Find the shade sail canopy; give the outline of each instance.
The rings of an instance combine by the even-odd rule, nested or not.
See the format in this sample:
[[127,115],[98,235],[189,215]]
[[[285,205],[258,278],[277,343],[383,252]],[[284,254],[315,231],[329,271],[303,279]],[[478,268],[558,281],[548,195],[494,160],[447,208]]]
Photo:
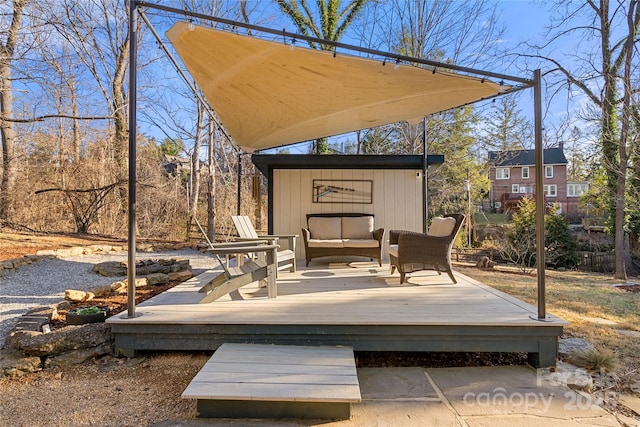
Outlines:
[[292,48],[285,44],[198,26],[193,27],[184,22],[178,22],[167,32],[167,36],[231,137],[244,151],[272,148],[401,121],[417,122],[424,116],[496,95],[500,92],[500,85],[484,79],[404,65],[396,68],[393,62],[383,65],[382,61],[298,47]]

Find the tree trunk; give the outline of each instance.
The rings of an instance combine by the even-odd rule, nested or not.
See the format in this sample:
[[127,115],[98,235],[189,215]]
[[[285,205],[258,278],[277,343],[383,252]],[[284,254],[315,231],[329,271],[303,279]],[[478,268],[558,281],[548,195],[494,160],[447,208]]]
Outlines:
[[204,127],[205,113],[204,107],[198,104],[198,115],[196,125],[196,130],[193,150],[191,158],[191,177],[190,175],[191,185],[190,216],[192,218],[197,218],[199,197],[201,181],[200,168],[200,153],[202,142],[202,136]]
[[29,0],[14,0],[12,21],[7,33],[6,43],[0,47],[0,130],[2,146],[2,178],[0,182],[0,219],[11,221],[13,214],[13,202],[12,197],[15,185],[17,170],[15,159],[15,147],[16,131],[13,123],[7,120],[13,118],[12,76],[11,71],[12,63],[24,9]]
[[208,175],[207,210],[207,236],[211,242],[215,242],[215,196],[216,182],[214,160],[214,151],[215,133],[213,120],[209,119],[209,130],[208,135],[209,139],[208,156],[208,165],[207,169]]

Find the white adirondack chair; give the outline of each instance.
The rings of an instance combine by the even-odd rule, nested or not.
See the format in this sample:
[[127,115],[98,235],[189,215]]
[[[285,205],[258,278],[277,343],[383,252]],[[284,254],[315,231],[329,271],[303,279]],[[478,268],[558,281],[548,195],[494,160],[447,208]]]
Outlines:
[[[231,216],[232,220],[239,236],[238,240],[242,241],[251,240],[266,240],[273,244],[280,245],[277,254],[277,262],[278,270],[288,269],[292,272],[296,272],[296,261],[295,256],[296,242],[298,235],[258,235],[249,217],[245,216]],[[287,241],[287,245],[286,249],[282,249],[282,241]]]

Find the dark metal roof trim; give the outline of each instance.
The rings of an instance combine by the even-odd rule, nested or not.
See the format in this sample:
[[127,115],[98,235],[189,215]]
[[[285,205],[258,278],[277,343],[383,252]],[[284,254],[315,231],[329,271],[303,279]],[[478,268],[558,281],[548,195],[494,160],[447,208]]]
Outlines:
[[[253,162],[266,177],[269,170],[278,169],[394,169],[398,170],[415,169],[421,170],[423,166],[423,155],[320,155],[316,154],[302,155],[280,154],[260,154],[254,153],[251,158]],[[438,165],[444,163],[444,155],[427,155],[427,165]]]

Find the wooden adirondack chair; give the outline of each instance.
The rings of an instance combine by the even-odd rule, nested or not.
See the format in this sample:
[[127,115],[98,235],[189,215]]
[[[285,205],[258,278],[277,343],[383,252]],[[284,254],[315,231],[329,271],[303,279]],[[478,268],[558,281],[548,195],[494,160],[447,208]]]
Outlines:
[[[206,294],[199,303],[207,303],[212,302],[224,295],[235,292],[241,287],[257,281],[266,280],[268,298],[276,298],[277,294],[276,273],[276,257],[277,245],[268,244],[268,240],[257,240],[249,242],[238,242],[215,244],[211,244],[207,252],[213,254],[218,260],[223,269],[220,275],[216,276],[213,280],[202,287],[199,291]],[[220,256],[235,255],[248,253],[262,253],[266,255],[241,265],[231,267],[220,258]]]
[[292,273],[296,271],[296,261],[295,257],[296,241],[298,235],[258,235],[251,221],[248,216],[231,216],[233,222],[239,236],[238,241],[264,240],[268,240],[270,244],[274,244],[280,246],[281,241],[287,240],[287,249],[278,249],[277,254],[277,270],[289,269]]

